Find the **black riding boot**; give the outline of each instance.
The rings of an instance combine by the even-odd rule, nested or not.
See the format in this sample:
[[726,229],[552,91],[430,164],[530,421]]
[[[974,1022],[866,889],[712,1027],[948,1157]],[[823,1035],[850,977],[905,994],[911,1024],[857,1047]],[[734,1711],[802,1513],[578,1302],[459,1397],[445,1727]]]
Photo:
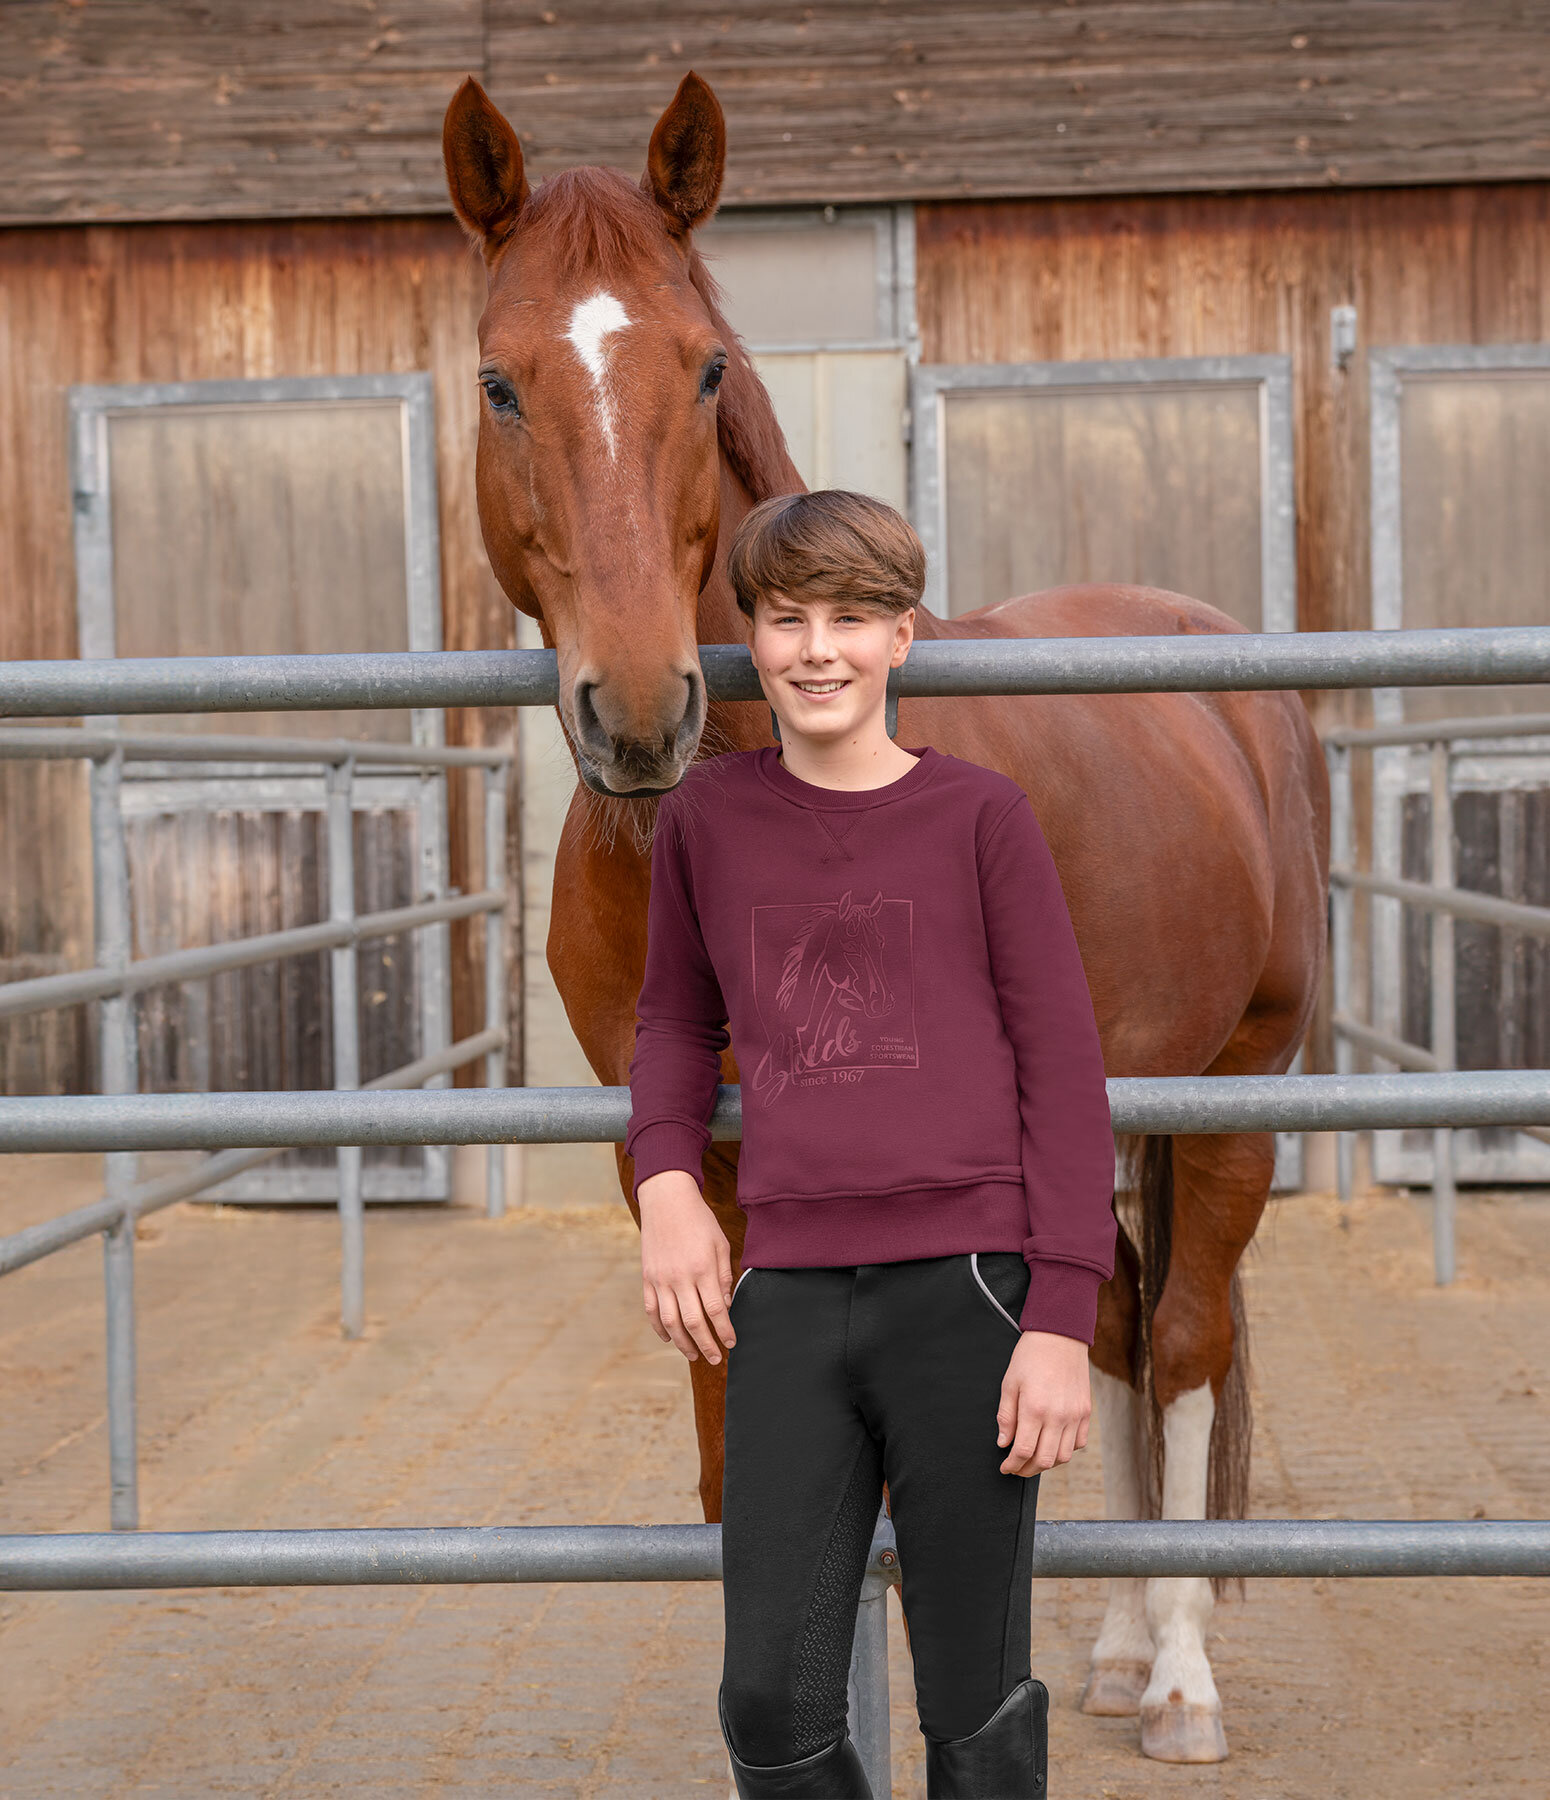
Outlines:
[[926,1800],[1046,1800],[1048,1690],[1040,1680],[1029,1678],[1018,1684],[988,1721],[972,1735],[943,1742],[926,1735]]
[[781,1765],[751,1765],[741,1762],[732,1746],[723,1707],[721,1690],[718,1686],[718,1712],[740,1800],[875,1800],[859,1756],[848,1732],[842,1732],[835,1743],[807,1757]]

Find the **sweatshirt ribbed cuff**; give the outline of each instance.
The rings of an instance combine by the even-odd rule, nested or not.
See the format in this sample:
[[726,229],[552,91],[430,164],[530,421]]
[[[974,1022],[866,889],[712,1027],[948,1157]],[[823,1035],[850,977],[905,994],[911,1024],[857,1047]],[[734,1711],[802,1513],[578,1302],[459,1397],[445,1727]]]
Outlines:
[[1027,1258],[1031,1279],[1019,1321],[1020,1329],[1053,1332],[1077,1339],[1091,1346],[1095,1336],[1098,1291],[1104,1279],[1098,1272],[1076,1264]]
[[704,1182],[702,1161],[705,1139],[704,1131],[675,1120],[663,1120],[643,1127],[635,1140],[632,1152],[634,1163],[634,1186],[632,1192],[638,1200],[639,1185],[651,1176],[673,1169],[681,1169],[691,1174],[703,1193]]

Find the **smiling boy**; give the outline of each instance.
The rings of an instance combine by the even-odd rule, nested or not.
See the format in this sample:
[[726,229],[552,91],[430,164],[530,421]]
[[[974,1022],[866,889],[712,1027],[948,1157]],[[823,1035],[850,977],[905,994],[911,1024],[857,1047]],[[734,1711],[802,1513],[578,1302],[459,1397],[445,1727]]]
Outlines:
[[[885,729],[887,673],[907,658],[925,574],[921,544],[898,512],[865,496],[829,490],[766,501],[746,517],[728,564],[780,744],[699,761],[658,807],[627,1139],[641,1221],[644,1306],[654,1330],[690,1358],[728,1359],[722,1533],[726,1641],[719,1716],[740,1796],[871,1796],[847,1726],[847,1677],[857,1602],[886,1477],[911,1640],[929,1800],[1044,1800],[1048,1691],[1030,1672],[1030,1581],[1038,1476],[1086,1445],[1097,1290],[1114,1269],[1113,1144],[1097,1024],[1057,871],[1025,793],[1007,775],[935,750],[899,746]],[[748,1218],[741,1275],[703,1193],[703,1160],[724,1047],[733,1045],[743,1094],[737,1202]]]

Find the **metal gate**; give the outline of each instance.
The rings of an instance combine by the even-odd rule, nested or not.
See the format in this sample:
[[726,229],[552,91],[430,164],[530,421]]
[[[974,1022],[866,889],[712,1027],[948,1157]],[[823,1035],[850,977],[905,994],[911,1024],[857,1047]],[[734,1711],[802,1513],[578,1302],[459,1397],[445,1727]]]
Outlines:
[[[0,1538],[0,1588],[519,1580],[714,1579],[719,1572],[719,1526],[623,1526],[507,1530],[258,1532]],[[1550,676],[1550,626],[1452,631],[1249,635],[1221,638],[1017,640],[921,643],[889,682],[894,694],[1234,690],[1541,681]],[[488,1090],[159,1096],[131,1094],[0,1100],[0,1152],[95,1148],[118,1156],[155,1148],[623,1140],[628,1120],[629,1089]],[[375,705],[554,705],[558,696],[554,651],[13,665],[0,672],[0,709],[14,717]],[[1035,1550],[1035,1575],[1550,1574],[1550,1522],[1259,1521],[1042,1522]],[[1434,1071],[1385,1075],[1127,1078],[1108,1083],[1116,1130],[1162,1132],[1550,1125],[1550,1071]],[[110,1357],[110,1438],[133,1497],[133,1250],[141,1197],[110,1178],[110,1196],[86,1217],[0,1240],[0,1272],[95,1230],[105,1233]],[[877,1795],[889,1794],[885,1594],[900,1572],[890,1523],[880,1519],[863,1591],[852,1664],[851,1728]],[[701,661],[714,698],[759,701],[763,694],[744,647],[702,646]],[[740,1136],[740,1092],[723,1086],[710,1123],[713,1138]],[[126,960],[120,943],[97,978],[121,995]],[[93,752],[100,780],[112,779],[122,748],[110,741]]]

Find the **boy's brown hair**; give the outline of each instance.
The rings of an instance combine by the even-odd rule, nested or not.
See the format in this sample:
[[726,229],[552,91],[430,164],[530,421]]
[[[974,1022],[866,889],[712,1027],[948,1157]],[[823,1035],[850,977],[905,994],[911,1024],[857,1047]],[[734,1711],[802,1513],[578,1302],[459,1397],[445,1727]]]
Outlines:
[[893,615],[920,603],[925,581],[925,552],[914,530],[897,510],[877,499],[856,492],[830,489],[775,497],[754,507],[737,530],[727,562],[739,609],[752,622],[758,595],[776,593],[789,597],[841,600]]

